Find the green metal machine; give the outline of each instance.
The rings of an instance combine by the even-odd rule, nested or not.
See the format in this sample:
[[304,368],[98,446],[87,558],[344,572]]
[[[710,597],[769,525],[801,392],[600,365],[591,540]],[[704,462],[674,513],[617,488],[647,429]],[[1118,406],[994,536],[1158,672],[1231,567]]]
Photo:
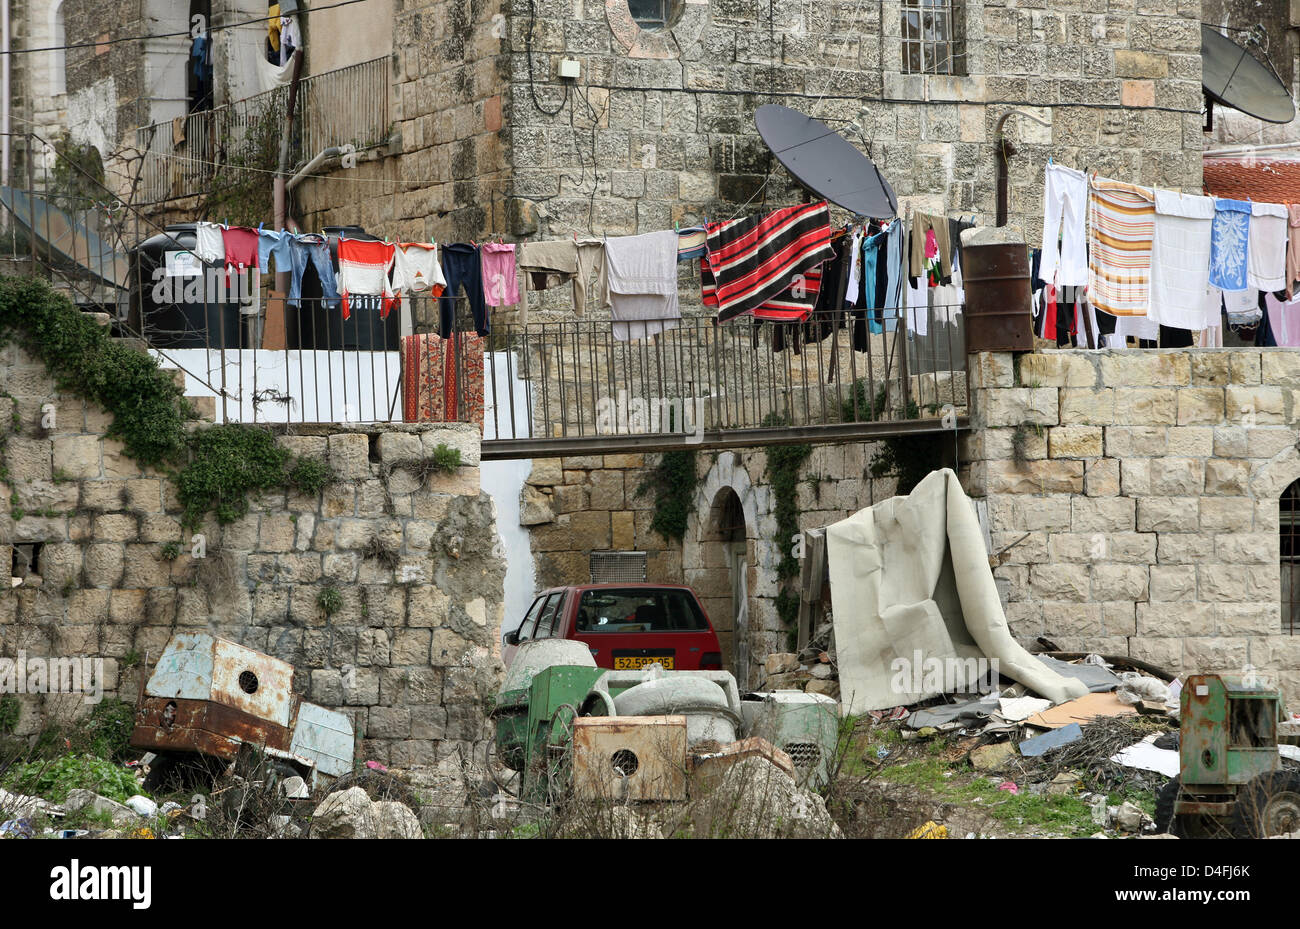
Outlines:
[[502,761],[510,768],[521,773],[521,799],[543,800],[552,776],[553,756],[558,755],[568,742],[571,725],[593,685],[606,670],[600,668],[570,665],[549,667],[518,682],[524,685],[499,693],[491,714],[496,726],[496,741]]
[[1278,690],[1243,678],[1209,674],[1188,676],[1180,696],[1180,775],[1157,794],[1156,824],[1176,835],[1190,837],[1224,835],[1258,837],[1300,831],[1300,772],[1283,768],[1278,748],[1283,698]]

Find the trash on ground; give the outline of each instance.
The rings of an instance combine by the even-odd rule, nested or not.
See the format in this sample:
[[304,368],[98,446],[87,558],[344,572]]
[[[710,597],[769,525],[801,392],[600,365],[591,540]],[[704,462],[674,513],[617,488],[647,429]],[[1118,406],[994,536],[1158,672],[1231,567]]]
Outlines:
[[1153,734],[1143,740],[1124,749],[1110,758],[1112,762],[1127,766],[1156,772],[1168,777],[1177,777],[1180,772],[1180,759],[1178,751],[1159,748],[1154,744],[1159,734]]
[[946,826],[937,824],[932,821],[928,821],[910,832],[906,837],[908,839],[944,839],[948,838],[948,830]]
[[1020,722],[1035,714],[1051,707],[1051,701],[1045,699],[1032,697],[1021,697],[1013,699],[999,699],[999,715],[1008,722]]
[[1079,740],[1083,738],[1083,731],[1078,723],[1068,723],[1043,735],[1028,739],[1019,743],[1019,749],[1022,756],[1029,757],[1036,757],[1041,756],[1052,750]]
[[1035,727],[1051,729],[1067,726],[1073,723],[1087,723],[1099,717],[1107,717],[1137,715],[1134,707],[1123,704],[1114,693],[1095,692],[1033,715],[1025,721]]

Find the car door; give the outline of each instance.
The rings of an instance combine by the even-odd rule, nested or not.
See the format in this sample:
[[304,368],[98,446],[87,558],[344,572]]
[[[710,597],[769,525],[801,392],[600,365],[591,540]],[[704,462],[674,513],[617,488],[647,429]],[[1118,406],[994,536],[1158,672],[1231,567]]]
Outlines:
[[526,613],[524,618],[516,628],[502,637],[502,662],[508,667],[512,661],[519,645],[533,638],[536,629],[538,617],[548,599],[548,595],[542,594],[536,598]]

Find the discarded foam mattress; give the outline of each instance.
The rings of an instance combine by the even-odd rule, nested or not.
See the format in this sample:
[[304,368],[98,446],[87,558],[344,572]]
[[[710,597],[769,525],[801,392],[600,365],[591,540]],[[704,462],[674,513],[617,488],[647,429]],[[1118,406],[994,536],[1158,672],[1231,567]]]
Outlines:
[[981,659],[997,659],[997,671],[1056,703],[1084,695],[1088,686],[1051,670],[1012,639],[989,565],[983,536],[973,508],[951,469],[932,472],[908,495],[884,501],[827,527],[828,557],[843,713],[855,713],[918,702],[943,693],[975,690],[989,666]]

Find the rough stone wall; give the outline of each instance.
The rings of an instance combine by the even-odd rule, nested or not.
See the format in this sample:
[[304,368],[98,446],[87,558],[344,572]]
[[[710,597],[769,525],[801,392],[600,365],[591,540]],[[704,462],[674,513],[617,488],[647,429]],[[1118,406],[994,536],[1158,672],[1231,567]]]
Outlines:
[[1026,643],[1044,635],[1063,649],[1134,656],[1176,672],[1260,670],[1280,681],[1293,699],[1300,695],[1300,637],[1284,632],[1279,561],[1279,494],[1300,475],[1300,357],[1285,349],[1050,352],[1020,356],[987,353],[972,357],[972,432],[964,441],[968,492],[986,499],[993,546],[1003,564],[996,568],[1012,632]]
[[[788,3],[742,0],[684,3],[681,19],[667,34],[651,35],[632,25],[623,1],[540,0],[532,23],[527,0],[512,0],[510,122],[514,196],[535,201],[541,236],[567,235],[570,231],[621,234],[652,231],[798,198],[778,166],[764,196],[756,196],[771,164],[752,122],[756,107],[779,102],[828,121],[875,159],[905,204],[992,216],[996,197],[994,142],[997,119],[1014,108],[1027,109],[1051,127],[1016,116],[1006,122],[1006,135],[1020,150],[1011,160],[1011,223],[1024,227],[1032,239],[1040,235],[1042,174],[1047,158],[1132,181],[1198,192],[1201,184],[1200,0],[1061,0],[967,0],[967,76],[902,75],[899,4],[894,0],[856,5],[823,0]],[[561,56],[579,59],[583,72],[567,93],[554,73]],[[523,38],[531,27],[533,56],[531,78]]]
[[[776,540],[775,502],[767,473],[767,455],[762,449],[697,453],[697,485],[683,541],[666,540],[651,528],[655,504],[655,491],[636,492],[658,461],[655,455],[588,456],[537,460],[521,496],[521,522],[529,528],[538,589],[590,582],[590,558],[592,551],[646,551],[648,582],[691,585],[700,598],[722,643],[724,667],[732,670],[736,649],[732,579],[727,547],[740,542],[746,549],[751,685],[758,685],[760,661],[770,652],[788,650],[787,631],[782,625],[775,604],[780,553]],[[801,470],[796,499],[801,530],[824,526],[894,493],[896,479],[869,476],[873,446],[865,443],[816,446]],[[718,524],[727,493],[735,493],[744,522],[733,535]]]
[[[5,444],[8,480],[0,489],[0,556],[7,567],[13,544],[43,543],[35,570],[41,581],[0,589],[0,655],[103,657],[108,692],[134,701],[146,655],[156,659],[174,632],[208,630],[294,664],[294,688],[315,702],[350,714],[359,740],[358,757],[402,766],[438,762],[458,751],[482,753],[486,744],[485,699],[495,692],[505,566],[496,540],[494,503],[479,490],[479,433],[474,426],[302,427],[278,440],[297,455],[327,459],[336,478],[318,497],[271,492],[253,503],[247,516],[223,527],[210,518],[199,530],[205,538],[205,558],[191,558],[193,539],[181,529],[175,489],[165,478],[122,455],[120,443],[103,437],[110,420],[99,408],[57,391],[42,366],[15,347],[0,352],[0,423],[17,425]],[[452,474],[426,473],[425,463],[439,443],[460,449],[464,465]],[[58,701],[29,696],[20,734],[33,733]],[[317,605],[318,594],[329,586],[341,592],[342,607],[328,616]],[[55,429],[40,428],[46,403],[56,404]],[[169,561],[163,546],[176,542],[180,555]]]
[[307,227],[359,223],[373,234],[401,241],[469,241],[505,229],[506,143],[500,132],[505,120],[506,60],[500,51],[506,30],[501,0],[414,0],[402,4],[393,21],[393,83],[389,102],[395,142],[382,162],[361,162],[357,168],[334,171],[325,180],[304,182],[296,193]]

